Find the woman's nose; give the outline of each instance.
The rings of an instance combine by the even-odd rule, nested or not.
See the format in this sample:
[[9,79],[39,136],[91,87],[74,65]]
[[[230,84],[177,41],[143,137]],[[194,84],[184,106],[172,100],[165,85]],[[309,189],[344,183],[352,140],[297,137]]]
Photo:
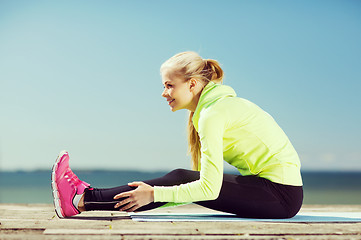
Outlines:
[[164,89],[161,95],[162,97],[166,97],[167,95],[166,89]]

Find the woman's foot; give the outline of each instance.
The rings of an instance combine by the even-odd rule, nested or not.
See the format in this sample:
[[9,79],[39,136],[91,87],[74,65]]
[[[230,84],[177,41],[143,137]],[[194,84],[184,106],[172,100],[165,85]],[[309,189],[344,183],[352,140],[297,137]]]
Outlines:
[[[62,151],[56,160],[52,170],[52,186],[54,201],[55,210],[59,218],[69,217],[80,213],[78,206],[84,196],[85,189],[89,188],[89,184],[85,182],[80,180],[72,171],[69,166],[69,157],[68,152]],[[81,210],[86,210],[82,208]]]
[[83,212],[86,211],[84,201],[84,194],[83,194],[78,204],[77,210],[78,208],[79,212]]

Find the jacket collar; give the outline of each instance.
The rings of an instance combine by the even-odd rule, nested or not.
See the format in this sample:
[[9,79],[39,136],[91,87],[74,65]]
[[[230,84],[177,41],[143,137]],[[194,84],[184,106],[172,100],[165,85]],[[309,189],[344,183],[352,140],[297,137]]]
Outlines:
[[235,97],[236,95],[235,91],[230,86],[219,84],[213,83],[215,82],[210,81],[203,89],[196,108],[192,119],[194,125],[196,130],[198,131],[198,122],[200,115],[201,111],[212,105],[219,100],[225,97]]

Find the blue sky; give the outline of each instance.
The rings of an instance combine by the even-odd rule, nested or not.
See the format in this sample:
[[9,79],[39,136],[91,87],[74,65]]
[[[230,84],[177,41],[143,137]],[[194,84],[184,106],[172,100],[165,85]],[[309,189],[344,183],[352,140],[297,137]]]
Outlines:
[[186,111],[171,112],[165,100],[161,96],[162,86],[158,68],[166,59],[179,52],[190,50],[198,52],[202,57],[216,59],[221,63],[226,75],[224,83],[233,87],[239,96],[251,100],[272,115],[284,130],[299,153],[303,170],[361,170],[361,94],[361,1],[353,1],[180,1],[10,1],[0,0],[0,128],[0,169],[5,170],[50,169],[58,153],[64,149],[69,150],[72,168],[85,169],[118,169],[163,170],[190,166],[186,140]]

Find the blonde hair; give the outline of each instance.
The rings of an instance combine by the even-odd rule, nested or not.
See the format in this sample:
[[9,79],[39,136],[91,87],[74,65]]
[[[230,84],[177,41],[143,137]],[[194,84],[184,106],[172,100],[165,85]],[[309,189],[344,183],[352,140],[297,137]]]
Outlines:
[[[222,69],[217,61],[212,59],[202,59],[196,52],[188,51],[186,52],[178,53],[163,63],[160,69],[161,74],[171,71],[173,73],[180,75],[184,77],[185,81],[187,81],[193,78],[203,81],[206,85],[211,81],[215,83],[222,83],[224,74]],[[199,163],[201,155],[201,146],[199,136],[193,124],[192,120],[194,112],[189,111],[189,114],[187,130],[188,140],[188,153],[191,155],[192,167],[193,170],[200,170],[200,165]]]

